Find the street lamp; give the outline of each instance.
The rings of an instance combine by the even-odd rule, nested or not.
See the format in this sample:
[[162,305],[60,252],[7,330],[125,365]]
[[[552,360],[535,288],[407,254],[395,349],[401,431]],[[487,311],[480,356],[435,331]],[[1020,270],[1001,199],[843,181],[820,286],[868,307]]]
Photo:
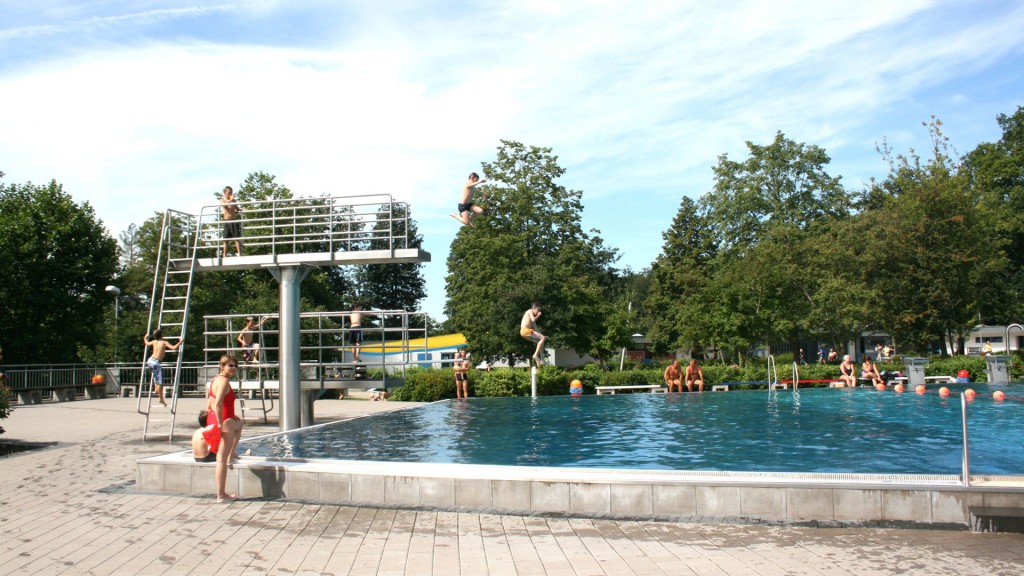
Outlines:
[[[634,344],[639,344],[644,335],[639,333],[634,333],[631,337]],[[626,347],[623,347],[620,358],[620,371],[624,370],[624,360],[626,352]]]
[[119,362],[118,345],[118,333],[119,311],[119,297],[121,293],[121,288],[111,285],[105,287],[105,292],[114,296],[115,300],[115,364]]

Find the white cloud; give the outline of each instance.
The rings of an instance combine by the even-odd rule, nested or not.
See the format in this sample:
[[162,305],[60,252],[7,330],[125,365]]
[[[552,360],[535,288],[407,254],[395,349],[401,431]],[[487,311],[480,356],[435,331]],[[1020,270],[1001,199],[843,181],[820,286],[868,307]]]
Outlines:
[[[32,62],[0,62],[0,152],[7,181],[58,179],[73,195],[90,200],[115,233],[167,207],[196,210],[226,183],[238,183],[252,170],[268,171],[299,195],[387,193],[410,202],[436,260],[431,266],[433,313],[440,309],[447,244],[456,231],[447,218],[464,175],[492,157],[501,138],[552,148],[569,171],[563,185],[585,191],[586,224],[600,227],[611,244],[630,248],[626,261],[640,268],[654,257],[682,194],[696,195],[710,189],[712,166],[721,152],[740,158],[746,140],[765,143],[780,129],[793,139],[825,146],[854,186],[878,171],[872,144],[887,136],[899,147],[924,136],[914,132],[935,105],[963,107],[973,102],[969,85],[933,95],[929,92],[961,76],[1014,63],[1016,68],[988,84],[1020,95],[1023,9],[1012,2],[978,11],[974,5],[871,0],[864,2],[733,3],[661,2],[455,4],[436,14],[432,4],[349,3],[210,5],[155,1],[149,11],[103,3],[103,14],[64,3],[34,20],[27,11],[0,33],[0,52],[33,52]],[[641,226],[611,206],[628,206]]]

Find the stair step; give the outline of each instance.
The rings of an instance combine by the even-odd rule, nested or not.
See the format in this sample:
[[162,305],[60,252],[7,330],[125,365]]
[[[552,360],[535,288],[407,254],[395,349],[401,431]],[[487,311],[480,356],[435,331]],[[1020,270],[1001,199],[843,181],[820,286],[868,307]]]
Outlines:
[[992,507],[972,506],[968,508],[971,522],[971,531],[976,532],[997,532],[1024,533],[1024,509],[1008,507]]

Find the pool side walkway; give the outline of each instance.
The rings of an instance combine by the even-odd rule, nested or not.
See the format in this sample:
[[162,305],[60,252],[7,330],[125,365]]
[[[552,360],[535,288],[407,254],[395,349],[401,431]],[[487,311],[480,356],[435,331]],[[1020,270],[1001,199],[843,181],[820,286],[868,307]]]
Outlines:
[[[428,510],[367,508],[248,499],[218,506],[212,497],[135,491],[135,460],[188,448],[194,417],[205,401],[191,397],[180,401],[179,435],[170,447],[166,441],[141,442],[142,417],[135,413],[136,400],[129,398],[19,406],[1,424],[7,431],[0,439],[58,443],[53,447],[0,458],[0,574],[424,574],[593,575],[597,574],[838,575],[904,574],[1017,575],[1024,573],[1024,534],[973,534],[965,530],[741,524],[741,519],[693,519],[687,523],[499,515]],[[317,401],[318,423],[397,407],[403,404],[347,400]],[[245,436],[274,432],[277,426],[248,424]]]

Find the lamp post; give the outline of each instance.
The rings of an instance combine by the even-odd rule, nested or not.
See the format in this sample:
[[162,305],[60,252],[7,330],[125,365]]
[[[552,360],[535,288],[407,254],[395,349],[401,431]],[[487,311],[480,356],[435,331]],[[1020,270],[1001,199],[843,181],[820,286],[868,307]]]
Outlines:
[[[631,339],[634,345],[639,344],[644,335],[639,333],[635,333],[631,335]],[[620,371],[624,370],[624,360],[626,351],[626,347],[623,347],[620,358]]]
[[118,345],[118,334],[119,312],[119,296],[121,293],[121,288],[111,285],[105,287],[105,292],[114,296],[115,300],[115,364],[119,362]]

